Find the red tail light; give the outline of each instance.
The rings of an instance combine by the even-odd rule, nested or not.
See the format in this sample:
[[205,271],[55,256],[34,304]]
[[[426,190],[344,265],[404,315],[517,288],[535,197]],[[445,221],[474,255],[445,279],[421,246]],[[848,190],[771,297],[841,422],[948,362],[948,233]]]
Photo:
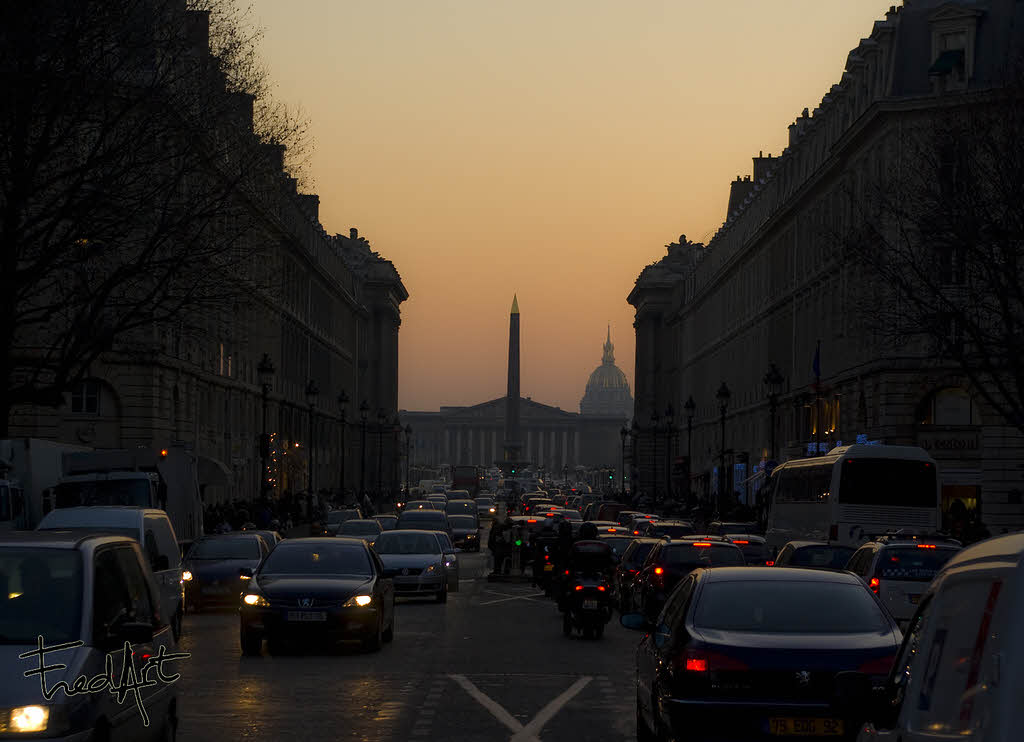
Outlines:
[[710,547],[713,545],[709,542],[695,542],[691,544],[694,547],[699,547],[701,548]]
[[770,560],[765,563],[767,567],[771,567],[775,566],[775,561]]
[[880,582],[879,578],[874,578],[874,577],[870,579],[869,584],[870,589],[877,595],[879,594],[880,590]]
[[749,545],[750,542],[747,540],[734,540],[733,543],[739,545]]
[[639,571],[636,569],[627,569],[627,571],[631,574],[635,574]]
[[917,544],[917,548],[928,549],[936,549],[936,545],[932,544]]
[[599,585],[598,588],[599,591],[603,592],[606,590],[605,586],[601,585]]
[[829,540],[831,541],[838,540],[838,524],[831,524],[829,532]]
[[876,658],[868,661],[858,668],[859,672],[869,675],[888,675],[896,659],[895,655]]
[[575,588],[576,591],[581,591],[583,590],[583,586],[581,585],[576,585]]
[[549,561],[550,560],[550,556],[546,554],[544,556],[544,560],[547,561]]
[[565,575],[569,575],[570,574],[570,570],[565,570]]
[[749,667],[744,663],[730,656],[711,651],[691,649],[687,651],[682,659],[685,670],[692,672],[729,671],[748,671]]
[[664,569],[661,567],[655,567],[653,572],[657,575],[661,575],[664,573]]

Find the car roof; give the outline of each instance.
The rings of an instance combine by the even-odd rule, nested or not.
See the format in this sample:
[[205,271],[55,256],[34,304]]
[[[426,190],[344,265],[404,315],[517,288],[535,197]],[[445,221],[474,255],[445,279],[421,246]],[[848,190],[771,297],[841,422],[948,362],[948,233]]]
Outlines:
[[7,547],[33,547],[63,549],[77,549],[87,541],[96,540],[137,543],[134,539],[127,536],[90,532],[85,532],[80,529],[47,529],[42,531],[12,531],[4,533],[0,539],[0,548]]
[[374,519],[387,518],[392,518],[397,519],[399,515],[393,514],[380,514],[374,516]]
[[792,546],[795,548],[800,548],[812,546],[818,546],[835,547],[853,549],[860,548],[841,544],[833,544],[825,541],[805,540],[795,540],[786,543],[784,546]]
[[391,536],[405,534],[421,534],[431,536],[436,536],[437,531],[433,531],[421,529],[392,529],[394,530],[387,531],[381,534]]
[[351,519],[346,521],[342,525],[344,528],[346,525],[364,523],[372,523],[376,525],[378,524],[374,518],[363,518],[359,519]]
[[731,539],[740,538],[748,540],[756,540],[764,544],[766,541],[765,537],[757,534],[737,533],[727,533],[724,537]]
[[854,574],[839,570],[825,570],[787,567],[761,567],[755,566],[733,567],[723,567],[703,568],[697,570],[705,573],[701,578],[712,581],[763,581],[770,580],[791,582],[795,581],[808,582],[837,582],[864,585],[863,580]]
[[944,571],[969,564],[988,561],[1009,562],[1020,562],[1024,555],[1024,533],[1015,533],[988,539],[965,548],[951,558],[944,567]]
[[346,537],[303,537],[283,540],[278,547],[288,544],[288,548],[292,548],[295,544],[314,546],[327,546],[331,545],[356,546],[366,547],[366,543],[363,539]]
[[53,510],[44,517],[44,521],[48,519],[62,521],[75,520],[85,525],[101,524],[111,526],[122,524],[135,525],[146,515],[167,517],[166,512],[158,509],[123,506],[78,506],[66,508],[60,508]]

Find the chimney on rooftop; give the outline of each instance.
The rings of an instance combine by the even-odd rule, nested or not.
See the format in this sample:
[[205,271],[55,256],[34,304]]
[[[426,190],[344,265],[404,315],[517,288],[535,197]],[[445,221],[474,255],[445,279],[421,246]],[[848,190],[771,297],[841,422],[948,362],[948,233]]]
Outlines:
[[299,194],[300,202],[306,214],[314,221],[318,221],[319,196],[315,194]]
[[743,179],[737,176],[737,178],[731,185],[728,205],[726,219],[730,218],[740,207],[748,195],[752,192],[754,184],[749,177]]
[[350,227],[350,233],[349,238],[353,240],[357,240],[359,238],[358,229],[354,227]]
[[762,151],[758,157],[753,158],[753,181],[759,183],[767,178],[770,173],[773,163],[771,153],[766,158]]

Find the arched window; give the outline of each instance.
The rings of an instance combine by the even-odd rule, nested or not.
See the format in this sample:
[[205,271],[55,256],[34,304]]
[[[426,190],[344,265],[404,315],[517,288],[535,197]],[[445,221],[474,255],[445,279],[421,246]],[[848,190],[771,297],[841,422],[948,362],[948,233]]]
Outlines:
[[950,387],[938,390],[927,397],[919,408],[918,415],[918,423],[924,425],[959,426],[978,425],[982,424],[979,410],[970,395],[963,389]]

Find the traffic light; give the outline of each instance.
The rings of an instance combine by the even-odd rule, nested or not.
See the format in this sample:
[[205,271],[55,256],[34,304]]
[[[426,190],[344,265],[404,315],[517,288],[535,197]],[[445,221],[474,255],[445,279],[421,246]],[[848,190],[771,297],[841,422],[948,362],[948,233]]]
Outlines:
[[515,468],[512,468],[511,471],[512,474],[514,475],[516,472]]

